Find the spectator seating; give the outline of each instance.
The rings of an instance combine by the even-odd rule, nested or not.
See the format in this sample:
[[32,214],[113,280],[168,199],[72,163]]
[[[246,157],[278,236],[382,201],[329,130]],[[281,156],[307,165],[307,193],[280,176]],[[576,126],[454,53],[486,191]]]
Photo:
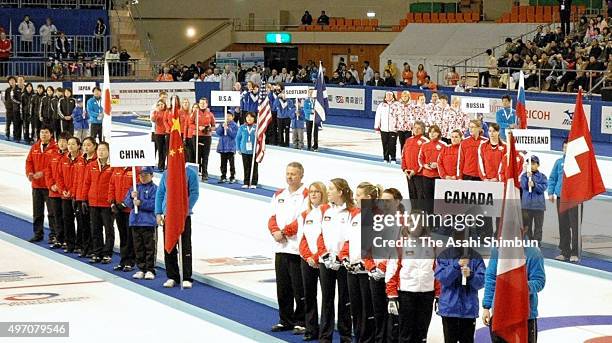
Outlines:
[[460,12],[456,13],[452,12],[448,13],[444,13],[430,12],[426,13],[416,12],[418,13],[408,12],[405,18],[401,19],[399,25],[393,25],[392,30],[396,32],[402,31],[408,24],[415,23],[476,23],[480,21],[480,16],[478,12],[468,12],[462,13]]
[[[495,22],[499,23],[542,23],[559,22],[559,6],[555,5],[545,5],[543,6],[514,6],[511,11],[512,12],[505,13]],[[587,7],[583,5],[572,5],[571,12],[573,16],[572,21],[576,20],[578,16],[585,14]]]
[[371,32],[376,31],[379,24],[377,19],[371,19],[367,18],[361,19],[354,19],[339,17],[330,17],[330,25],[302,25],[299,27],[299,31],[322,31],[345,32]]

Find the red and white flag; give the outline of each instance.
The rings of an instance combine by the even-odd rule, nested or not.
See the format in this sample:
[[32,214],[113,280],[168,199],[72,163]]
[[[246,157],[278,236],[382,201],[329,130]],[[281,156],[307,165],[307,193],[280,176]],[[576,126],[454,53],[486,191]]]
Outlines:
[[103,108],[102,131],[102,136],[105,141],[109,141],[111,136],[112,126],[112,119],[111,114],[112,106],[112,102],[110,86],[110,80],[108,63],[109,62],[105,61],[104,68],[104,75],[102,87],[102,102]]
[[561,212],[574,207],[588,200],[601,193],[605,192],[605,187],[597,163],[591,137],[582,102],[582,90],[579,90],[577,97],[572,124],[568,139],[567,147],[565,155],[560,208]]
[[520,75],[518,91],[517,98],[516,112],[517,128],[522,129],[526,129],[527,127],[526,101],[525,92],[524,79],[524,75],[522,71],[520,71]]
[[[529,293],[524,248],[520,247],[502,245],[499,249],[493,309],[494,313],[493,332],[509,343],[522,343],[527,342],[528,332],[529,304]],[[521,230],[523,226],[521,208],[519,169],[516,165],[518,157],[512,135],[510,132],[508,136],[507,163],[505,173],[506,180],[502,212],[502,217],[500,239],[508,241],[516,239],[523,239]]]

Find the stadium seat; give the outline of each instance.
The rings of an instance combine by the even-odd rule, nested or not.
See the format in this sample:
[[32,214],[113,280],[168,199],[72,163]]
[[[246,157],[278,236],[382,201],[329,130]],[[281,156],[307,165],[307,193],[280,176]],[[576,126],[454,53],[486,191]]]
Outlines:
[[527,23],[527,14],[525,13],[523,14],[519,14],[519,22],[522,23]]
[[527,9],[527,15],[535,16],[535,6],[528,6]]
[[348,27],[353,26],[353,19],[345,19],[345,21],[344,25]]
[[511,15],[517,15],[518,17],[519,13],[519,6],[513,6],[511,10]]
[[379,23],[378,19],[371,19],[370,22],[372,23],[371,26],[376,27],[378,27]]
[[529,14],[528,12],[527,17],[527,22],[530,23],[535,23],[535,15],[533,14]]
[[510,22],[513,23],[517,23],[519,22],[519,18],[518,14],[511,14],[510,18]]
[[347,30],[345,31],[354,32],[356,31],[356,27],[351,25],[352,26],[347,26]]
[[440,22],[439,17],[439,13],[432,13],[431,16],[431,22],[434,23],[438,23]]
[[423,23],[423,20],[422,13],[416,13],[415,16],[415,22],[418,23]]
[[552,18],[552,6],[543,6],[544,8],[544,16],[550,15]]
[[480,16],[478,12],[472,12],[472,21],[475,22],[479,22],[480,20]]
[[403,27],[407,26],[408,22],[407,23],[407,19],[401,19],[400,22],[400,26]]
[[440,13],[439,16],[439,22],[441,23],[445,23],[449,22],[447,20],[447,14],[445,13]]
[[504,13],[502,17],[502,21],[500,22],[505,23],[510,23],[511,19],[511,14],[509,13]]
[[463,13],[459,12],[460,13],[456,13],[455,18],[457,23],[463,23],[465,22],[464,19]]
[[342,26],[345,25],[345,21],[344,18],[337,18],[337,24],[338,26]]
[[406,18],[408,23],[413,23],[415,22],[415,18],[414,13],[407,13],[407,14]]
[[331,26],[335,26],[337,23],[337,19],[335,17],[331,17],[333,18],[330,18],[330,22],[329,25]]
[[450,23],[455,23],[456,21],[456,17],[455,13],[447,13],[447,22]]
[[538,16],[538,15],[543,16],[544,12],[544,7],[542,6],[536,6],[535,9],[535,15]]
[[525,15],[525,19],[527,14],[528,8],[527,10],[528,6],[519,6],[519,17],[523,15]]

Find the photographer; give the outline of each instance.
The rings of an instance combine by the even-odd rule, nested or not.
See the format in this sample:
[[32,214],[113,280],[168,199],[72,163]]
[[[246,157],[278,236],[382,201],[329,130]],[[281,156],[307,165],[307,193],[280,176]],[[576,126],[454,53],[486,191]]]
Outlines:
[[206,97],[201,97],[198,104],[199,109],[198,114],[198,121],[196,130],[197,132],[197,139],[198,159],[199,169],[201,173],[201,178],[204,182],[208,180],[207,168],[211,145],[212,128],[215,128],[215,119],[213,114],[208,107],[208,101]]

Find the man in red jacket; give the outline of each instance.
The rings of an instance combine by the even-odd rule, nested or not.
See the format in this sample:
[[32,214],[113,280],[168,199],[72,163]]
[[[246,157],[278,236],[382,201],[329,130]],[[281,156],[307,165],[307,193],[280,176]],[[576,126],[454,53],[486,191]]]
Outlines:
[[55,219],[55,224],[54,229],[56,233],[56,240],[51,247],[53,249],[58,249],[65,248],[65,238],[63,214],[61,189],[59,186],[59,174],[61,167],[60,162],[66,152],[67,144],[67,133],[62,133],[59,137],[57,146],[59,147],[54,153],[50,155],[45,174],[45,181],[49,192],[48,195],[51,206]]
[[459,149],[458,167],[460,179],[467,180],[481,181],[478,164],[478,150],[482,142],[488,140],[482,136],[482,125],[480,120],[474,119],[469,124],[470,136],[464,139],[461,143]]
[[[127,193],[132,186],[133,180],[132,167],[114,167],[113,169],[108,191],[108,197],[111,204],[111,209],[119,232],[120,244],[120,253],[121,259],[118,265],[112,269],[128,272],[133,270],[135,263],[135,253],[133,244],[132,231],[128,228],[129,215],[131,211],[129,207],[123,202]],[[136,168],[136,175],[140,175],[140,168]]]
[[52,139],[52,129],[44,125],[40,130],[39,139],[31,148],[26,160],[26,164],[25,168],[26,174],[32,185],[33,215],[33,229],[34,235],[29,242],[38,242],[43,240],[44,236],[43,228],[45,207],[46,203],[49,223],[51,230],[49,234],[49,244],[54,243],[55,237],[55,232],[53,231],[55,218],[50,206],[48,195],[49,192],[45,183],[45,174],[50,156],[57,150],[57,145]]
[[421,209],[423,206],[422,202],[424,198],[423,185],[423,174],[421,166],[419,165],[418,158],[421,146],[429,141],[423,134],[425,129],[425,124],[421,121],[416,121],[413,126],[413,136],[406,140],[402,153],[402,169],[407,179],[410,201],[411,199],[412,208],[417,209],[417,208]]

